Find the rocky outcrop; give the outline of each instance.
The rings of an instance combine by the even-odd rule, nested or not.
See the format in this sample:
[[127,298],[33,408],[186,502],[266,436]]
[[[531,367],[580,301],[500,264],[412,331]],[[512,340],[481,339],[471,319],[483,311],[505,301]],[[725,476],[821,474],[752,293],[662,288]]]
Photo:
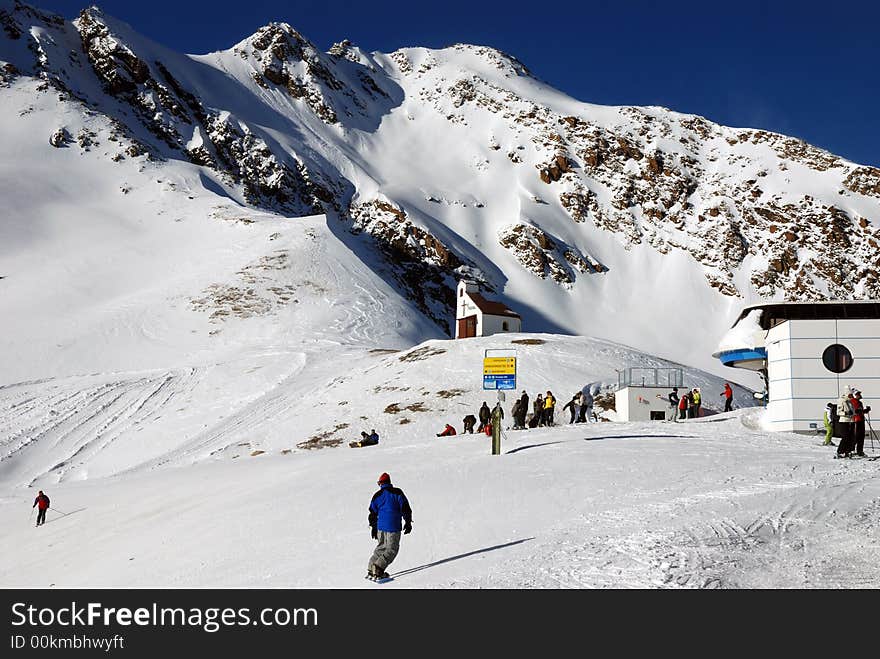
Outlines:
[[252,77],[261,87],[282,89],[289,97],[304,103],[317,118],[330,125],[347,123],[346,117],[369,117],[374,104],[387,102],[388,95],[377,81],[376,71],[348,40],[335,44],[327,54],[323,53],[287,23],[270,23],[236,46],[235,52],[254,67]]
[[[194,163],[217,170],[231,185],[241,185],[245,200],[255,206],[300,215],[318,212],[325,207],[322,200],[331,197],[321,183],[309,179],[303,165],[273,152],[264,139],[243,122],[232,117],[229,113],[205,108],[199,99],[182,85],[161,61],[149,63],[141,58],[112,31],[98,9],[92,8],[83,11],[74,23],[79,33],[87,60],[108,94],[132,107],[143,125],[173,151],[181,152]],[[288,41],[284,47],[268,39],[264,46],[286,54],[294,47]]]
[[19,71],[13,64],[6,62],[0,62],[0,87],[6,87],[19,75]]
[[[880,197],[880,170],[869,167],[848,168],[841,158],[793,138],[762,131],[723,128],[702,118],[636,108],[621,108],[616,124],[599,124],[585,116],[561,115],[476,76],[454,82],[445,91],[426,86],[421,94],[453,123],[466,123],[465,108],[497,115],[492,119],[505,121],[511,132],[531,135],[536,169],[542,183],[556,187],[560,208],[578,223],[587,223],[617,235],[625,248],[644,243],[662,253],[685,250],[702,266],[709,285],[726,295],[743,295],[734,281],[739,270],[748,267],[750,281],[761,296],[795,299],[834,296],[880,296],[872,268],[857,267],[857,263],[876,263],[880,258],[873,244],[876,218],[840,218],[843,209],[829,210],[834,204],[794,199],[783,190],[770,191],[759,181],[767,175],[766,154],[775,159],[781,172],[791,163],[836,178],[841,188],[866,197]],[[539,243],[524,228],[504,236],[510,246],[516,244],[520,262],[533,273],[549,275],[551,266]],[[844,254],[834,254],[817,232],[836,217],[845,223],[852,243]],[[777,239],[768,239],[773,214],[785,215],[785,227]],[[568,283],[560,269],[554,279]],[[863,220],[856,232],[853,223]]]
[[542,279],[549,277],[561,285],[570,285],[576,280],[576,272],[587,274],[606,272],[607,268],[591,257],[583,255],[575,248],[564,244],[561,240],[552,238],[545,232],[534,225],[519,223],[502,228],[498,235],[499,243],[512,252],[522,266]]
[[73,141],[72,137],[67,130],[68,129],[62,127],[58,129],[50,136],[49,141],[50,145],[56,148],[61,148],[66,146]]
[[[31,76],[39,93],[57,93],[63,102],[79,103],[87,116],[106,115],[111,128],[72,128],[49,138],[53,147],[76,142],[82,150],[104,151],[116,161],[130,157],[183,158],[214,171],[250,205],[294,216],[326,211],[348,221],[349,230],[370,235],[403,293],[447,331],[456,278],[466,272],[491,290],[507,273],[483,274],[465,255],[477,259],[478,246],[466,247],[466,232],[455,236],[443,226],[449,206],[433,180],[418,181],[419,191],[379,186],[386,173],[365,151],[380,123],[383,130],[419,130],[418,118],[429,116],[433,127],[447,124],[454,138],[434,142],[442,161],[480,178],[516,182],[497,193],[518,198],[489,199],[465,176],[455,182],[460,224],[493,221],[494,208],[542,204],[531,218],[526,211],[498,233],[498,241],[533,275],[565,287],[606,269],[599,261],[557,237],[585,246],[601,235],[629,250],[638,246],[664,254],[683,252],[693,259],[709,285],[721,294],[804,299],[835,297],[880,297],[877,271],[880,260],[880,169],[851,163],[797,139],[760,130],[724,128],[705,119],[658,108],[603,108],[558,102],[535,81],[521,84],[529,72],[517,59],[491,48],[458,44],[442,51],[411,47],[387,55],[364,53],[345,39],[324,54],[288,24],[270,22],[217,61],[234,63],[242,90],[255,89],[255,115],[212,106],[187,85],[198,79],[121,38],[124,31],[94,7],[83,11],[72,25],[13,1],[0,10],[0,38],[14,43],[9,52],[32,54],[32,63],[0,63],[0,86],[16,84],[19,76]],[[81,71],[99,81],[107,98],[80,98],[70,82]],[[302,147],[277,137],[287,124],[303,135]],[[815,199],[789,180],[799,176],[820,186]],[[431,160],[433,151],[400,154],[412,160]],[[67,51],[70,37],[79,38],[82,50]],[[472,214],[465,207],[488,210]]]
[[846,189],[858,194],[875,197],[880,199],[880,169],[872,167],[858,167],[853,169],[844,181],[843,185]]
[[349,213],[353,223],[352,230],[356,233],[365,233],[370,235],[393,268],[392,275],[418,307],[424,313],[446,332],[450,331],[449,318],[455,316],[455,288],[459,277],[465,275],[487,285],[484,277],[475,265],[454,252],[438,238],[409,220],[405,211],[390,202],[380,199],[372,199],[367,201],[352,203]]
[[320,119],[330,124],[338,123],[337,113],[324,90],[339,91],[345,87],[322,62],[315,47],[286,23],[271,23],[257,31],[248,41],[257,67],[256,73],[258,82],[264,81],[283,88],[293,98],[303,100]]

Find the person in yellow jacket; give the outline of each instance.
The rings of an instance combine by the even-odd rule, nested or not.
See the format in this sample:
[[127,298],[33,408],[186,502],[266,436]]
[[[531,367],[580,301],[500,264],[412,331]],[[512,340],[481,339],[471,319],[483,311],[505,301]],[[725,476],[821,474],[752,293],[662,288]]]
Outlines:
[[544,399],[544,413],[542,421],[542,425],[550,426],[554,425],[555,398],[550,390],[548,390]]
[[834,403],[830,402],[826,406],[823,417],[824,425],[826,431],[825,440],[822,445],[829,446],[827,445],[836,446],[832,440],[833,434],[833,429],[832,410],[834,407]]
[[701,393],[699,388],[693,388],[693,394],[694,410],[695,417],[700,417],[701,413]]

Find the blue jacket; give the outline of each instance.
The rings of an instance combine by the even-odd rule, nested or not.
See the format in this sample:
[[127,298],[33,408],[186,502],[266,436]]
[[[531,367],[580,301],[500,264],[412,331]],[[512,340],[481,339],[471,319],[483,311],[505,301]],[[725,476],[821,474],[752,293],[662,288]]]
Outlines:
[[380,486],[379,490],[373,495],[369,508],[369,515],[368,519],[370,526],[386,532],[400,532],[402,528],[401,517],[408,525],[412,520],[412,511],[409,503],[403,491],[387,483]]

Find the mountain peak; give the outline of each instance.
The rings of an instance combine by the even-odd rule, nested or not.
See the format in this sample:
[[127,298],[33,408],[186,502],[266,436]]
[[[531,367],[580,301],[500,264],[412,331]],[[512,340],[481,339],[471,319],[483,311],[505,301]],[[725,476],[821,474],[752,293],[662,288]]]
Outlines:
[[0,0],[0,29],[9,37],[13,39],[19,39],[24,28],[16,22],[16,17],[26,19],[35,19],[47,25],[59,26],[64,24],[64,19],[59,15],[44,11],[18,0]]
[[249,47],[262,52],[269,52],[281,61],[289,61],[293,59],[302,59],[307,49],[316,50],[314,45],[292,26],[285,22],[270,22],[254,31],[251,35],[245,38],[234,47],[237,52]]
[[481,45],[461,43],[457,43],[450,47],[459,52],[471,53],[491,64],[496,68],[518,76],[534,77],[530,71],[522,62],[512,55],[494,47]]

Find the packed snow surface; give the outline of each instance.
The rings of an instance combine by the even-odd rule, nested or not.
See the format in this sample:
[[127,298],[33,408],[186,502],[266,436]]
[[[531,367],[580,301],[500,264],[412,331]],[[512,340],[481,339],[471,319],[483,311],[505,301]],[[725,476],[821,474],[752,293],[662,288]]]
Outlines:
[[[217,460],[189,467],[46,486],[55,508],[41,529],[25,519],[34,490],[6,489],[0,509],[2,563],[0,581],[4,587],[197,586],[331,588],[861,588],[878,586],[880,487],[874,461],[831,460],[833,449],[819,446],[817,439],[757,430],[754,409],[680,423],[594,423],[504,433],[501,455],[492,456],[486,436],[385,435],[377,447]],[[362,579],[373,545],[367,524],[367,508],[378,475],[385,470],[407,495],[414,509],[413,533],[403,537],[401,552],[389,569],[395,580],[379,587]]]

